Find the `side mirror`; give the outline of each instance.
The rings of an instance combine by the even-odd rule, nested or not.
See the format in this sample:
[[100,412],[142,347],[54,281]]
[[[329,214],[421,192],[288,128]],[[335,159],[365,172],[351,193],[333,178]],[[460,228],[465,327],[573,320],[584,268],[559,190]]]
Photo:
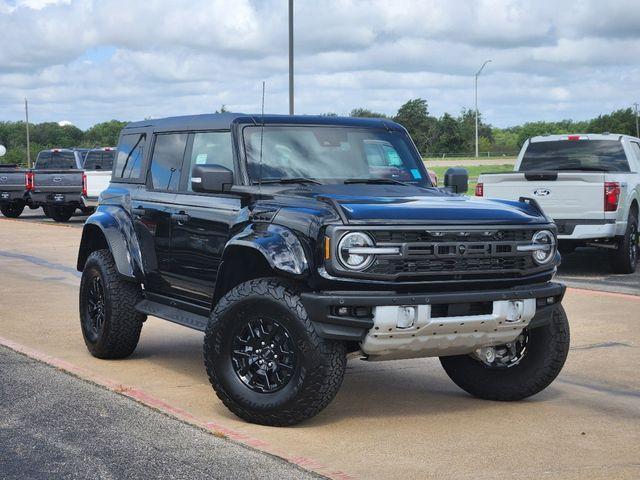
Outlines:
[[468,182],[469,178],[468,171],[464,168],[449,168],[445,173],[444,179],[444,183],[445,187],[449,189],[453,192],[459,194],[465,194],[468,190]]
[[211,164],[199,165],[194,166],[192,172],[191,187],[194,192],[207,193],[219,193],[228,190],[233,183],[233,172],[227,168],[219,165]]

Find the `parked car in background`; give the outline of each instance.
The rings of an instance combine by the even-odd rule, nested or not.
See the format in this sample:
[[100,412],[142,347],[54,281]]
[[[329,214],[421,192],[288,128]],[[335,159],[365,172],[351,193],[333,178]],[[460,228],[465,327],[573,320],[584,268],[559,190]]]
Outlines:
[[33,169],[32,184],[29,193],[30,200],[33,205],[42,207],[46,215],[58,222],[65,222],[69,220],[77,208],[84,208],[81,197],[83,187],[82,152],[76,149],[51,149],[39,152]]
[[100,193],[106,189],[110,183],[115,153],[115,148],[109,147],[102,147],[100,148],[93,148],[85,151],[81,151],[83,155],[83,160],[82,167],[84,171],[82,195],[82,201],[85,209],[92,209],[97,206]]
[[[254,116],[227,113],[151,120],[130,124],[121,132],[111,186],[102,193],[96,212],[84,224],[76,268],[82,272],[79,296],[80,325],[89,353],[103,359],[125,358],[135,351],[146,315],[152,315],[204,332],[204,362],[211,383],[220,399],[233,413],[250,422],[269,425],[292,425],[315,415],[329,404],[342,384],[349,352],[369,361],[438,357],[447,374],[459,387],[480,398],[512,402],[534,395],[548,386],[560,372],[569,350],[569,325],[561,303],[566,287],[552,281],[559,259],[556,249],[556,227],[534,202],[491,201],[459,195],[433,187],[421,157],[406,130],[395,122],[379,119],[299,116]],[[445,187],[463,194],[468,189],[468,173],[451,169],[445,177]]]
[[570,254],[576,247],[587,245],[609,249],[611,268],[618,273],[631,273],[636,270],[638,261],[638,223],[640,199],[640,138],[616,134],[576,134],[572,135],[553,135],[533,137],[525,142],[518,157],[514,173],[480,174],[475,196],[516,200],[524,196],[534,198],[549,216],[553,218],[558,228],[558,236],[561,252]]
[[5,217],[12,218],[20,217],[26,205],[32,208],[38,208],[32,205],[29,195],[29,191],[31,186],[31,178],[32,174],[30,170],[19,168],[15,165],[0,165],[0,211]]

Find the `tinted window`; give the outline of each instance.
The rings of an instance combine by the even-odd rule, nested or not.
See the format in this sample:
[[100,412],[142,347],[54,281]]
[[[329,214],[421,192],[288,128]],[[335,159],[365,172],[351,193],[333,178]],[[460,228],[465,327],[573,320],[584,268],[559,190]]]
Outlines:
[[40,152],[37,158],[35,166],[36,169],[73,169],[77,168],[75,157],[73,152]]
[[194,134],[193,146],[190,160],[188,190],[192,192],[191,185],[191,174],[194,166],[204,164],[214,164],[223,166],[232,171],[234,170],[231,140],[231,136],[230,132],[205,132]]
[[99,151],[91,151],[87,153],[86,152],[82,154],[84,159],[83,168],[86,170],[112,170],[115,151],[103,151],[97,150]]
[[638,162],[640,162],[640,143],[635,142],[631,142],[632,149],[634,150],[635,155]]
[[146,139],[146,134],[133,134],[122,136],[118,145],[116,163],[113,174],[113,178],[132,179],[140,178],[141,174],[141,166],[143,159],[144,147]]
[[573,170],[596,171],[629,171],[629,164],[625,155],[621,142],[616,140],[562,140],[558,141],[547,141],[530,143],[526,150],[520,167],[520,171],[537,170]]
[[422,161],[413,148],[408,137],[402,132],[373,129],[346,127],[286,126],[265,126],[263,132],[261,127],[244,127],[244,140],[249,174],[254,183],[259,178],[270,180],[285,178],[306,177],[329,182],[339,182],[349,179],[372,179],[387,178],[422,185],[430,185],[422,173]]
[[153,152],[150,171],[151,177],[150,179],[152,188],[158,190],[176,191],[178,188],[184,154],[188,136],[187,134],[163,134],[157,135]]

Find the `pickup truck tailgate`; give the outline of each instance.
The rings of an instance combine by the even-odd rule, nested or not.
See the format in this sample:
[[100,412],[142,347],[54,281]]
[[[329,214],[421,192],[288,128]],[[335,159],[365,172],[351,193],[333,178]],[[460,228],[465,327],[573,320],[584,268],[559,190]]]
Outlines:
[[604,218],[604,190],[605,174],[601,172],[560,172],[549,175],[538,175],[531,173],[490,174],[483,176],[484,196],[490,198],[517,200],[521,197],[529,197],[535,199],[547,214],[554,219],[599,220]]
[[34,191],[39,192],[54,192],[58,193],[77,192],[81,192],[82,188],[82,170],[44,170],[40,171],[36,170],[34,173]]
[[25,190],[25,176],[26,172],[18,170],[0,170],[0,191],[8,191]]

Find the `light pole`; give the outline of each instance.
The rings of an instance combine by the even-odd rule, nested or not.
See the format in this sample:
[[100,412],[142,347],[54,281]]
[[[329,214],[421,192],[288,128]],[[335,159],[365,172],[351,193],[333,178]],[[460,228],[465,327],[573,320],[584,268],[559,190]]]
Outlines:
[[288,5],[289,48],[289,114],[292,115],[294,114],[294,60],[293,27],[293,0],[289,0]]
[[479,148],[478,127],[478,78],[481,73],[486,65],[493,60],[486,60],[475,75],[475,157],[478,158],[479,154]]
[[638,117],[638,103],[634,103],[635,114],[636,132],[636,137],[640,138],[639,118]]

